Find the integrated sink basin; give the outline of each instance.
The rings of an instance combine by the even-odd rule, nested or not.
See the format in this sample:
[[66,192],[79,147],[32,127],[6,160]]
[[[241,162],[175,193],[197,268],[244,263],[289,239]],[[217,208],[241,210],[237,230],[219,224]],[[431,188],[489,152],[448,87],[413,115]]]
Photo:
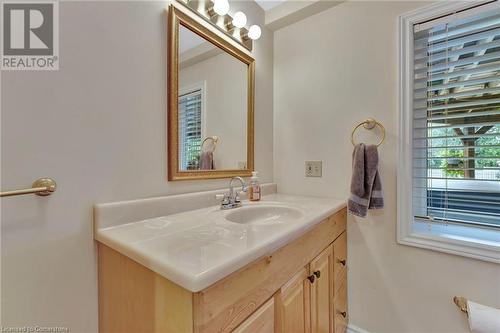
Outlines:
[[293,207],[281,205],[269,204],[258,204],[256,205],[245,206],[229,212],[225,215],[225,219],[231,222],[242,224],[268,224],[289,223],[298,220],[304,216],[301,210]]

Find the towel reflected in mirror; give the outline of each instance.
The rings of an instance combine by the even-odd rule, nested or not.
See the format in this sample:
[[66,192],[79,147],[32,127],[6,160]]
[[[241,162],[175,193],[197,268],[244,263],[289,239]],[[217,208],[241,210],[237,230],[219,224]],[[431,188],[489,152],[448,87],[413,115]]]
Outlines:
[[212,151],[205,151],[201,153],[200,160],[200,170],[215,170],[214,158],[213,153]]

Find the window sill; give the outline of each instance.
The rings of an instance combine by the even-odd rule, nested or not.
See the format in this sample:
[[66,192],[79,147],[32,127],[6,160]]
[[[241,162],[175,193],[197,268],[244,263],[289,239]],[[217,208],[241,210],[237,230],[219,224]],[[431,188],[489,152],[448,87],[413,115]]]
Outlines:
[[457,224],[447,224],[416,221],[412,223],[412,231],[406,235],[398,235],[398,243],[423,248],[472,258],[495,263],[500,263],[500,230],[495,230],[486,228],[466,226]]

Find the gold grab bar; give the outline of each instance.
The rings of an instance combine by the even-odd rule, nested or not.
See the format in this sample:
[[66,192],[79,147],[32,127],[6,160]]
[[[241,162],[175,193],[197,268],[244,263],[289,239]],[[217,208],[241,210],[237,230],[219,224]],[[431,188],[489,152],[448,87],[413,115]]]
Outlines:
[[56,188],[56,183],[53,179],[49,178],[39,178],[33,182],[32,187],[27,189],[15,190],[0,192],[0,197],[15,196],[20,195],[31,194],[35,194],[41,196],[47,196],[55,192]]
[[351,142],[355,147],[356,143],[354,139],[354,135],[357,129],[362,125],[365,129],[370,130],[374,128],[375,126],[379,126],[380,129],[382,134],[382,138],[380,140],[376,145],[377,147],[381,145],[384,141],[385,140],[386,132],[384,127],[381,123],[376,120],[372,118],[368,118],[366,119],[355,126],[351,133]]

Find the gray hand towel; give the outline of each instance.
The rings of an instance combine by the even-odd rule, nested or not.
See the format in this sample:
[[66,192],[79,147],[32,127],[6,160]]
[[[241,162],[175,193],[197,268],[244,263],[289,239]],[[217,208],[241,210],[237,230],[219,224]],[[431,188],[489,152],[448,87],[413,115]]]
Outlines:
[[377,146],[373,145],[366,146],[362,143],[356,145],[353,152],[353,157],[351,187],[351,194],[348,203],[349,212],[357,216],[366,217],[367,209],[379,209],[384,207],[382,192],[382,187],[380,177],[378,170],[378,155]]

